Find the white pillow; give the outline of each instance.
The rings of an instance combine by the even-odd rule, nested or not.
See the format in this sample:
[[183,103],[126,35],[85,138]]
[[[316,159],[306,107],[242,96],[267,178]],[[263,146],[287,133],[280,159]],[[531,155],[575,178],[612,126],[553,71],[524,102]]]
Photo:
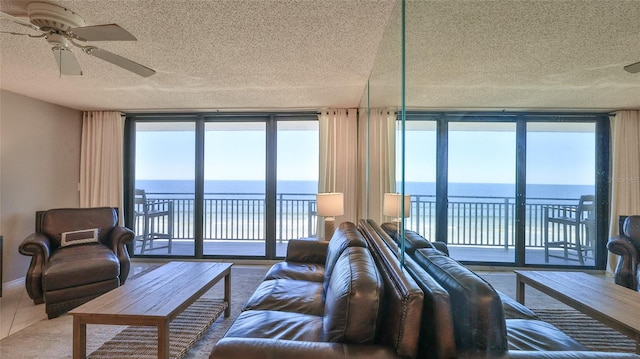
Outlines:
[[98,238],[100,230],[99,228],[95,228],[91,229],[88,229],[61,233],[61,245],[62,247],[75,245],[79,244],[90,243],[97,243],[99,242]]

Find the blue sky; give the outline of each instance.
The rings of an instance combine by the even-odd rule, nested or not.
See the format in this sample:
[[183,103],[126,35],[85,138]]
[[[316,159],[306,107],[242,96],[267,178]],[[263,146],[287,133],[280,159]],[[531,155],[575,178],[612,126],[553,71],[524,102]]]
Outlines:
[[[528,137],[527,182],[531,184],[571,184],[594,185],[595,161],[594,157],[595,137],[594,132],[529,132]],[[449,141],[449,181],[464,183],[515,183],[515,135],[515,131],[451,131]],[[248,130],[236,131],[220,131],[207,131],[205,142],[205,179],[232,180],[263,180],[265,172],[265,131]],[[138,131],[136,141],[136,179],[194,179],[194,153],[195,141],[193,131]],[[309,159],[318,159],[318,137],[316,131],[303,130],[278,132],[278,179],[283,180],[318,180],[318,161]],[[406,169],[405,180],[413,182],[435,182],[435,131],[407,131]]]

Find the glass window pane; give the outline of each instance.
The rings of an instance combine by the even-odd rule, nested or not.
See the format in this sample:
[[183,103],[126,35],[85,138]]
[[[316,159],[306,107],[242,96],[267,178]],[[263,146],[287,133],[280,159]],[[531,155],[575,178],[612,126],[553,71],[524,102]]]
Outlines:
[[516,123],[476,122],[453,122],[449,125],[448,210],[448,243],[451,256],[458,260],[492,262],[515,262],[514,237],[515,230],[514,209],[516,169]]
[[546,123],[528,123],[527,128],[527,187],[526,210],[527,214],[526,241],[526,263],[537,264],[568,265],[594,265],[595,233],[595,206],[584,201],[595,195],[595,123]]
[[319,121],[279,121],[277,127],[277,180],[276,217],[276,256],[285,257],[288,240],[306,237],[315,237],[317,224],[317,218],[315,214],[315,197],[318,190],[319,166]]
[[205,182],[204,195],[204,255],[222,255],[238,257],[245,256],[265,256],[265,221],[266,126],[264,122],[207,122],[205,128],[204,177]]
[[156,255],[195,256],[193,211],[195,182],[195,124],[191,122],[164,122],[157,123],[136,122],[135,165],[135,238],[134,255]]
[[436,235],[435,229],[436,223],[435,196],[436,168],[436,151],[437,147],[436,134],[436,121],[406,121],[405,126],[406,131],[405,140],[405,193],[411,195],[411,204],[410,217],[405,220],[406,228],[417,232],[426,238],[434,239]]

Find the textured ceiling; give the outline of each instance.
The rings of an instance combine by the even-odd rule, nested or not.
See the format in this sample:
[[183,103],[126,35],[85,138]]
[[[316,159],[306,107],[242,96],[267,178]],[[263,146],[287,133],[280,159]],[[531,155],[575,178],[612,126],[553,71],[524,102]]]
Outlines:
[[[81,110],[112,109],[128,111],[183,110],[217,110],[318,109],[324,107],[354,107],[359,105],[368,78],[372,73],[372,102],[380,106],[393,106],[399,103],[399,8],[394,0],[220,0],[47,0],[82,15],[87,25],[117,23],[137,37],[138,42],[104,42],[92,44],[155,69],[158,73],[145,79],[96,58],[75,51],[85,75],[60,77],[49,45],[44,39],[0,34],[0,88],[42,100]],[[622,71],[623,66],[640,60],[640,0],[556,1],[476,1],[407,1],[407,103],[409,107],[436,109],[603,109],[640,108],[640,75]],[[0,10],[24,18],[28,1],[0,0]],[[28,28],[0,19],[0,30],[26,32]]]

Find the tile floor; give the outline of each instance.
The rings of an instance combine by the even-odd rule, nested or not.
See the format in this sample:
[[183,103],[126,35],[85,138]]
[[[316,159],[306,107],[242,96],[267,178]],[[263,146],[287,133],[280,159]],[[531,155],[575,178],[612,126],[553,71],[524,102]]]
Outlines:
[[[34,305],[33,301],[29,298],[23,283],[9,288],[4,288],[0,302],[0,339],[4,338],[21,330],[39,321],[47,319],[44,304]],[[130,275],[132,275],[147,268],[150,263],[141,262],[137,263],[131,262]]]

